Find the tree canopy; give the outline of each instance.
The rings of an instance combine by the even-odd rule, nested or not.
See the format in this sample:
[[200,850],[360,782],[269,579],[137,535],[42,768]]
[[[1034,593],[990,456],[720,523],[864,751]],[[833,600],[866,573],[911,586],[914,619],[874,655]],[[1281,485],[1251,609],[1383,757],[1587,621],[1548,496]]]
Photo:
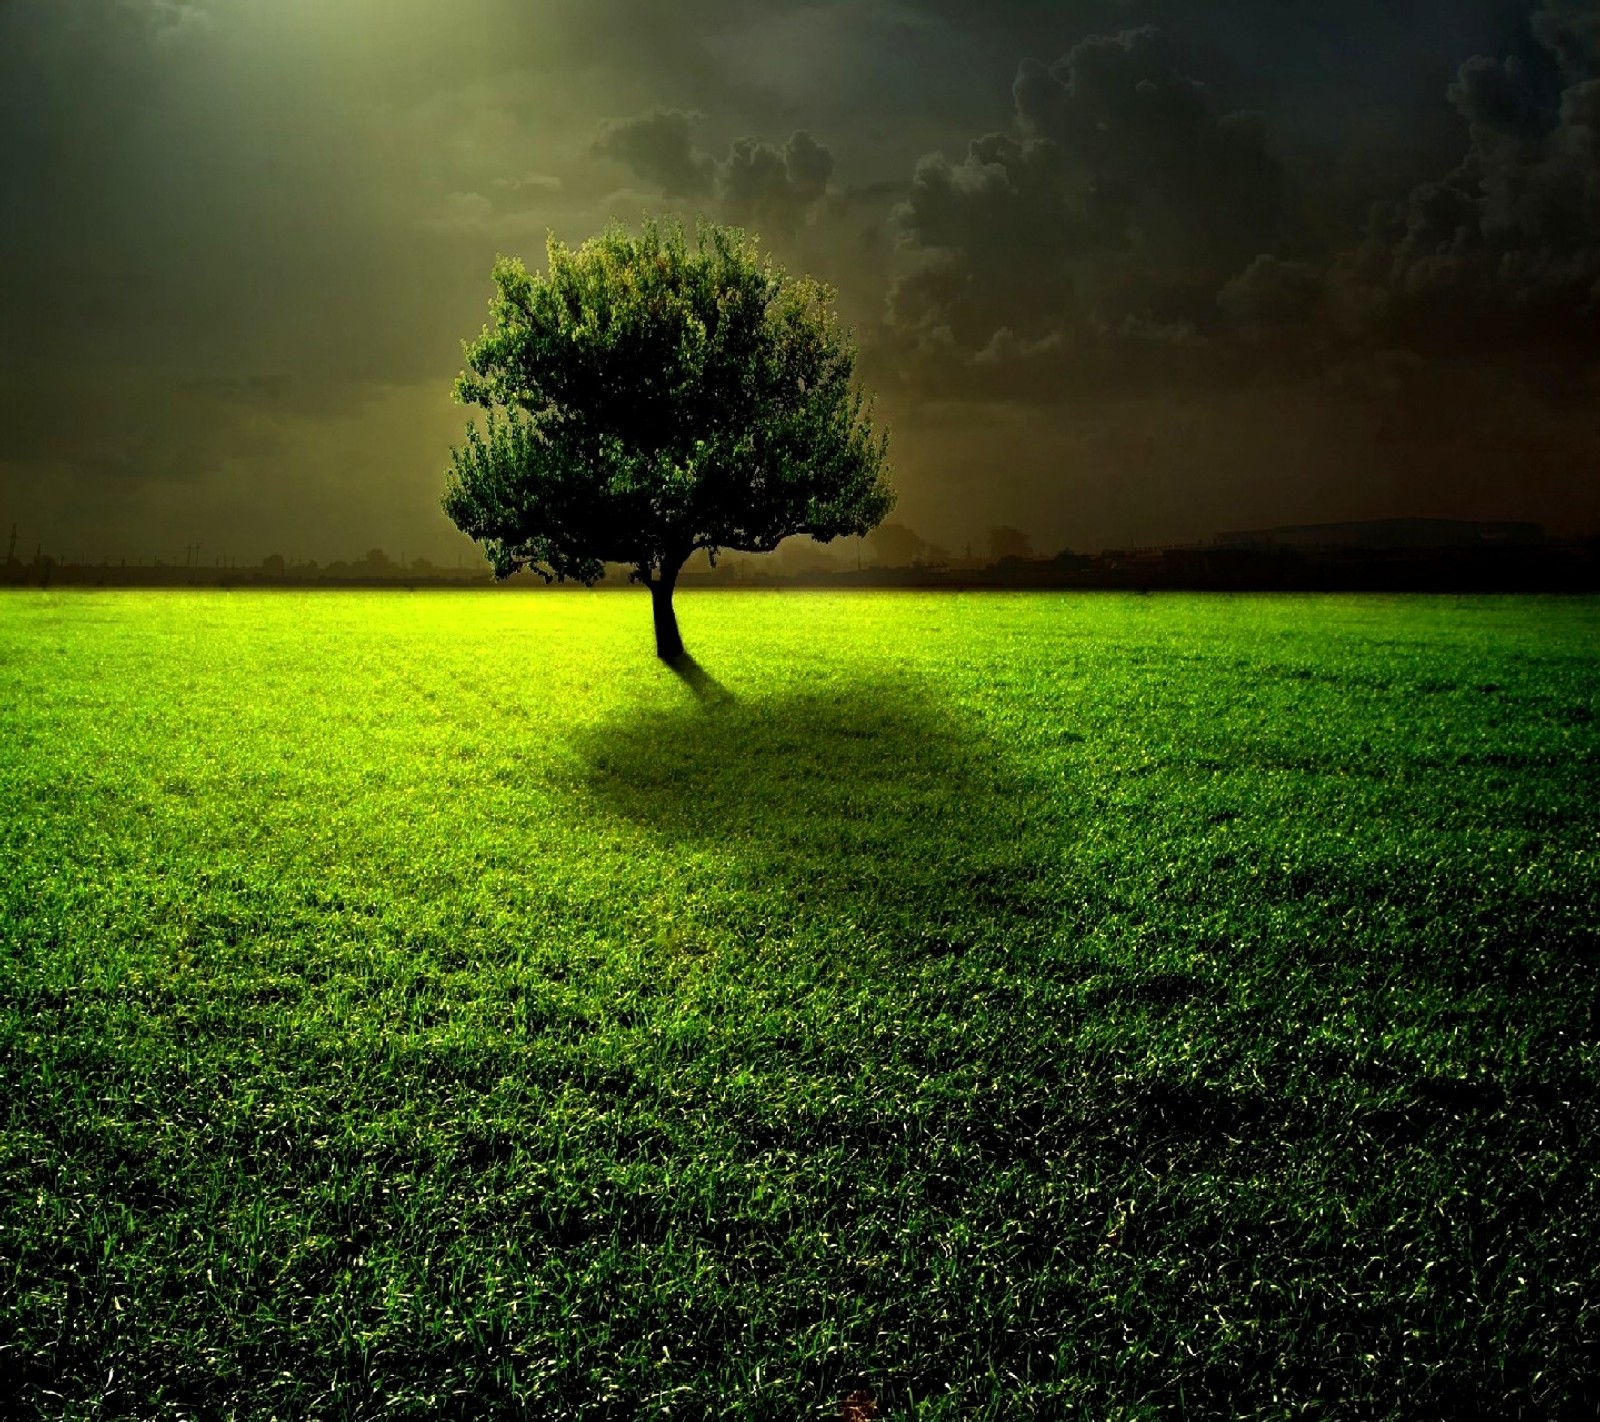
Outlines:
[[491,320],[465,349],[466,367],[454,386],[457,399],[488,411],[485,430],[469,423],[463,446],[453,449],[443,506],[459,528],[481,543],[499,578],[528,567],[547,579],[575,578],[591,585],[611,562],[624,564],[656,594],[658,650],[664,657],[681,651],[671,613],[671,589],[684,562],[695,550],[768,552],[792,534],[822,540],[868,533],[892,507],[886,433],[873,430],[870,403],[853,382],[855,349],[832,309],[833,291],[819,282],[785,273],[740,230],[701,223],[692,242],[678,225],[649,221],[638,236],[616,226],[573,250],[551,236],[543,275],[505,256],[495,262]]

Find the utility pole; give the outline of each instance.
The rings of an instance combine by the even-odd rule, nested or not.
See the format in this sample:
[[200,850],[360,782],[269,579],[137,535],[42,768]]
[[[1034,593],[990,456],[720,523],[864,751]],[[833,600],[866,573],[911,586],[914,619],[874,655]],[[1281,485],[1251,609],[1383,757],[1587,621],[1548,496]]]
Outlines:
[[8,551],[6,561],[8,565],[14,561],[18,532],[18,524],[14,521],[11,528],[10,534]]

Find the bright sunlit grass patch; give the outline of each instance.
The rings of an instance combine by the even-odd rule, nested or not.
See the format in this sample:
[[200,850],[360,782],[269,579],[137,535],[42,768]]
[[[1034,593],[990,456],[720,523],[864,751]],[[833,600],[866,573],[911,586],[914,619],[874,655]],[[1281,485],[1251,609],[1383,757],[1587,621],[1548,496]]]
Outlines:
[[681,627],[710,684],[693,687],[654,660],[644,594],[27,594],[0,598],[0,1351],[26,1410],[61,1416],[839,1416],[839,1398],[865,1383],[888,1416],[1546,1416],[1588,1415],[1600,1343],[1600,1051],[1600,604],[1582,600],[681,593]]

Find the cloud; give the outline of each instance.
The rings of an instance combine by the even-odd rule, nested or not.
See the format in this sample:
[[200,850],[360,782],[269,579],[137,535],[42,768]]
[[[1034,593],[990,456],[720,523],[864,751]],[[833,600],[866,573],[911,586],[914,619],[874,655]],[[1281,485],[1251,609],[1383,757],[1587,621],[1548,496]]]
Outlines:
[[1417,186],[1404,201],[1378,210],[1365,243],[1342,261],[1338,275],[1379,336],[1429,350],[1568,350],[1591,355],[1600,332],[1600,23],[1588,9],[1549,3],[1533,17],[1532,30],[1543,51],[1532,60],[1474,58],[1461,65],[1448,97],[1467,125],[1468,149],[1460,164],[1442,178]]
[[201,41],[215,34],[219,27],[219,20],[211,7],[203,0],[119,0],[120,8],[135,14],[144,21],[154,44],[160,47],[177,47]]
[[715,194],[722,213],[728,220],[742,224],[768,224],[787,231],[800,224],[825,193],[833,168],[833,154],[803,129],[795,132],[782,149],[762,140],[747,137],[734,140],[726,157],[715,163]]
[[596,153],[622,163],[669,199],[708,201],[722,220],[743,225],[758,225],[786,233],[805,223],[830,191],[829,184],[834,168],[834,154],[805,130],[796,130],[782,147],[756,137],[736,137],[721,158],[696,148],[691,135],[698,115],[675,109],[665,109],[605,124],[593,145]]
[[1600,332],[1600,25],[1590,7],[1552,0],[1532,16],[1535,51],[1523,59],[1472,58],[1460,66],[1446,96],[1467,128],[1467,153],[1447,174],[1376,210],[1365,233],[1310,239],[1301,195],[1257,116],[1230,109],[1187,73],[1182,54],[1153,27],[1088,38],[1051,66],[1025,61],[1016,72],[1011,127],[971,140],[959,161],[934,152],[916,163],[907,200],[893,213],[901,263],[888,298],[886,328],[903,380],[953,396],[965,385],[975,399],[995,398],[1010,380],[1017,399],[1058,400],[1105,392],[1306,379],[1398,349],[1457,360],[1519,352],[1540,399],[1589,388],[1582,378],[1555,380],[1562,359],[1591,366]]
[[1556,58],[1564,79],[1573,84],[1600,77],[1600,13],[1586,0],[1550,0],[1531,19],[1532,32],[1541,45]]
[[1325,279],[1322,272],[1309,263],[1285,261],[1264,252],[1241,272],[1229,279],[1217,296],[1219,307],[1246,327],[1258,330],[1299,326],[1316,317],[1325,298]]
[[892,422],[908,521],[939,537],[1060,507],[1060,536],[1076,544],[1204,534],[1228,523],[1386,512],[1385,489],[1439,489],[1441,512],[1514,477],[1528,482],[1527,517],[1596,509],[1594,481],[1594,90],[1600,12],[1590,0],[1353,0],[1333,6],[1284,6],[1280,0],[1084,0],[1071,7],[1026,0],[696,0],[674,7],[615,0],[350,0],[253,5],[237,0],[0,0],[0,184],[16,221],[0,222],[0,463],[20,518],[42,524],[54,489],[79,490],[67,519],[124,537],[141,487],[177,522],[255,530],[281,504],[312,540],[337,521],[359,549],[436,514],[439,463],[462,418],[446,398],[461,336],[481,324],[490,251],[538,249],[547,224],[569,242],[658,206],[747,224],[790,266],[829,280],[862,344],[862,375]]
[[922,338],[942,330],[962,349],[981,350],[1002,327],[1031,339],[1074,317],[1082,254],[1092,245],[1095,216],[1074,196],[1057,145],[996,133],[972,141],[962,162],[952,163],[942,154],[925,155],[915,166],[908,198],[893,214],[908,264],[889,296],[891,323]]
[[1146,27],[1114,35],[1090,37],[1048,68],[1030,60],[1020,67],[1013,89],[1017,127],[1025,136],[1053,141],[1061,148],[1064,166],[1093,210],[1106,242],[1184,264],[1224,268],[1286,226],[1287,186],[1282,167],[1266,146],[1260,115],[1225,109],[1206,85],[1182,72],[1181,57],[1157,28]]
[[659,109],[646,114],[608,122],[594,141],[595,153],[624,164],[639,177],[659,188],[670,199],[692,199],[708,196],[712,189],[715,167],[714,160],[694,148],[690,129],[698,116],[678,109]]
[[927,351],[941,342],[950,353],[995,364],[996,339],[1004,331],[1020,351],[1080,352],[1096,344],[1118,347],[1118,357],[1155,346],[1196,346],[1219,320],[1217,290],[1245,264],[1298,230],[1290,186],[1256,116],[1230,110],[1204,85],[1184,73],[1178,56],[1159,31],[1149,27],[1086,39],[1051,66],[1025,60],[1016,73],[1011,128],[973,139],[959,162],[933,152],[916,163],[908,198],[894,213],[904,266],[889,296],[889,324]]

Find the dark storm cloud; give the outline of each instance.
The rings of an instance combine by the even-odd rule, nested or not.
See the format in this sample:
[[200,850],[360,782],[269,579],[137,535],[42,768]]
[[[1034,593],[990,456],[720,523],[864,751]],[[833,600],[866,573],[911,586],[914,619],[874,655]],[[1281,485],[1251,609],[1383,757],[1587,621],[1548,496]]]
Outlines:
[[692,140],[692,126],[698,116],[670,108],[606,123],[595,140],[594,149],[601,156],[619,161],[668,199],[700,199],[708,201],[721,219],[738,224],[763,224],[784,233],[802,222],[826,193],[835,162],[831,151],[803,129],[794,132],[783,147],[756,137],[736,137],[721,158],[697,149]]
[[1595,438],[1577,427],[1595,397],[1597,9],[1575,0],[1356,0],[1321,7],[1260,0],[699,0],[668,6],[621,0],[0,0],[0,500],[14,519],[102,528],[108,549],[169,517],[202,539],[230,526],[310,557],[444,538],[436,485],[463,416],[446,398],[462,338],[480,325],[496,252],[538,257],[547,229],[570,241],[662,208],[746,224],[789,265],[833,283],[894,433],[903,516],[939,542],[1007,521],[1037,529],[1036,546],[1202,535],[1229,524],[1455,509],[1572,521],[1597,502],[1563,471],[1593,466]]
[[1300,239],[1291,183],[1268,145],[1259,115],[1230,109],[1182,67],[1181,57],[1160,31],[1147,27],[1083,40],[1053,65],[1024,61],[1014,81],[1012,127],[972,140],[960,162],[932,153],[916,164],[907,201],[894,214],[907,264],[889,296],[890,326],[912,340],[921,358],[966,357],[978,386],[991,393],[999,381],[1022,379],[1049,397],[1093,371],[1095,391],[1117,382],[1186,379],[1214,367],[1199,355],[1218,319],[1218,290],[1265,249]]
[[1600,76],[1600,12],[1584,0],[1547,0],[1545,7],[1531,18],[1531,28],[1535,37],[1556,59],[1563,77],[1569,82],[1577,84]]
[[769,222],[786,229],[800,222],[825,193],[834,165],[832,153],[804,130],[795,131],[781,150],[772,144],[753,138],[736,139],[717,167],[716,195],[728,219],[742,224]]
[[1467,127],[1468,151],[1453,172],[1415,188],[1407,200],[1377,213],[1368,243],[1344,262],[1341,275],[1368,306],[1373,327],[1387,336],[1429,350],[1573,349],[1592,358],[1600,330],[1600,24],[1589,9],[1555,3],[1534,14],[1532,30],[1542,49],[1533,59],[1476,57],[1462,65],[1448,95]]
[[1310,263],[1286,261],[1270,254],[1261,254],[1244,270],[1229,280],[1218,295],[1218,305],[1246,329],[1280,329],[1298,326],[1316,319],[1325,300],[1325,276]]
[[696,116],[673,108],[607,123],[595,140],[594,149],[600,156],[617,160],[669,198],[700,198],[711,193],[715,169],[714,159],[694,148],[691,130]]
[[1024,61],[1013,89],[1018,128],[1026,137],[1056,143],[1073,180],[1083,190],[1104,246],[1136,253],[1148,262],[1224,269],[1266,237],[1279,238],[1286,224],[1286,180],[1278,160],[1267,149],[1261,115],[1226,108],[1204,83],[1183,71],[1181,56],[1156,28],[1086,39],[1053,66]]
[[1473,57],[1460,65],[1447,96],[1466,128],[1467,154],[1449,173],[1376,210],[1367,233],[1311,235],[1300,176],[1280,157],[1261,116],[1230,108],[1186,71],[1182,48],[1151,27],[1083,40],[1053,65],[1023,61],[1014,84],[1012,126],[971,141],[959,162],[935,152],[917,162],[906,201],[895,213],[904,264],[888,300],[889,329],[905,343],[908,379],[951,393],[966,379],[975,398],[993,398],[1010,381],[1013,396],[1058,399],[1178,380],[1211,383],[1303,376],[1323,363],[1394,345],[1452,354],[1575,346],[1592,355],[1600,293],[1600,29],[1587,9],[1551,3],[1533,15],[1534,59]]
[[[1388,141],[1406,160],[1375,166],[1330,199],[1328,158],[1337,144],[1240,106],[1238,94],[1271,103],[1228,66],[1225,42],[1197,54],[1194,23],[1089,35],[1048,65],[1024,59],[1015,73],[1009,126],[918,160],[894,218],[899,266],[873,356],[911,400],[939,401],[948,427],[964,403],[1039,507],[1076,508],[1083,523],[1137,525],[1154,542],[1210,514],[1213,527],[1279,510],[1289,519],[1409,513],[1542,517],[1566,527],[1600,518],[1600,489],[1580,473],[1600,460],[1600,440],[1587,412],[1600,388],[1600,296],[1596,23],[1592,6],[1545,4],[1501,31],[1509,57],[1456,60],[1449,70],[1419,69],[1438,115],[1420,147],[1392,128]],[[1348,196],[1364,188],[1387,199],[1367,221]],[[1373,174],[1411,168],[1413,181],[1383,189]],[[1239,4],[1232,17],[1270,29],[1270,15]]]

